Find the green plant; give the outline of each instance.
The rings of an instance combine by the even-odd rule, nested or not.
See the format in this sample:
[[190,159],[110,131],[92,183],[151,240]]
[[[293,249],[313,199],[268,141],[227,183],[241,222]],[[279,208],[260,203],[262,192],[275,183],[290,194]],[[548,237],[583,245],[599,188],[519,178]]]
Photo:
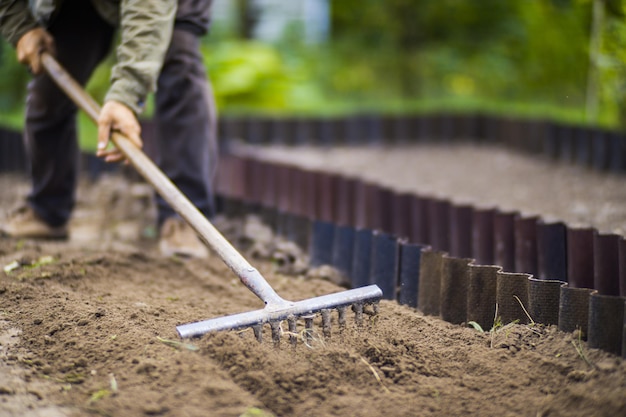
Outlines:
[[157,340],[162,343],[176,349],[185,349],[191,351],[198,351],[199,349],[196,345],[189,343],[182,342],[159,337],[157,336]]
[[592,368],[595,368],[595,365],[590,362],[585,353],[584,350],[582,338],[582,333],[581,329],[577,329],[577,332],[578,336],[576,340],[572,340],[571,342],[580,358],[588,365]]
[[468,324],[469,325],[481,333],[484,333],[484,330],[480,324],[474,321],[469,321]]
[[250,407],[243,413],[238,417],[274,417],[274,414],[256,407]]
[[[490,340],[490,348],[494,348],[496,343],[496,339],[499,334],[503,332],[505,333],[505,338],[508,337],[508,331],[511,327],[519,322],[519,320],[515,320],[505,325],[502,321],[501,316],[497,313],[499,313],[498,305],[496,302],[494,319],[492,328],[489,330]],[[474,322],[469,322],[470,325],[480,332],[485,332],[482,328],[478,323]]]
[[295,112],[309,108],[314,103],[322,101],[321,93],[312,81],[312,75],[307,71],[300,58],[289,61],[274,46],[254,41],[233,41],[203,45],[204,62],[212,81],[215,96],[219,108],[232,111],[248,111],[253,110],[265,112]]

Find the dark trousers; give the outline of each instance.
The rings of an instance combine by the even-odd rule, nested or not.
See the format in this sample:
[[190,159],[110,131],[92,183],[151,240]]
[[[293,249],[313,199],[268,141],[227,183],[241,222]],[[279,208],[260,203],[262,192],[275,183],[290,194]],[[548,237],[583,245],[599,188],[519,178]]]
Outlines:
[[[190,30],[189,16],[185,16],[185,21],[176,25],[158,82],[156,98],[154,147],[158,154],[156,162],[163,171],[205,216],[210,218],[214,213],[212,178],[216,165],[217,154],[215,109],[213,97],[199,50],[199,37],[203,32],[201,25]],[[76,130],[76,107],[46,74],[36,76],[29,84],[26,107],[25,142],[31,165],[32,188],[27,200],[36,213],[52,226],[64,225],[69,219],[74,206],[79,164],[79,152]],[[88,1],[67,0],[48,29],[55,40],[57,59],[80,84],[85,85],[94,70],[110,51],[115,30],[99,16]],[[166,202],[157,197],[159,223],[175,214]],[[179,0],[180,13],[190,10],[183,3],[198,4],[193,0]]]

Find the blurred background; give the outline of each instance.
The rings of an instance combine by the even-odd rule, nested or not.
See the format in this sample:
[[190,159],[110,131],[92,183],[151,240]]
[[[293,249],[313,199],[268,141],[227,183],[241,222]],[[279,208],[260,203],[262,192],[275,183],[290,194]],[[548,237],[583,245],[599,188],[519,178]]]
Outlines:
[[[626,125],[626,17],[621,0],[326,0],[214,0],[212,32],[203,39],[202,50],[208,73],[212,81],[221,115],[270,115],[278,117],[299,115],[334,116],[363,113],[406,114],[440,111],[479,112],[562,121],[621,129]],[[30,74],[16,62],[13,48],[4,42],[0,47],[0,125],[17,129],[21,128],[25,86]],[[113,59],[113,55],[96,71],[87,89],[99,100],[105,95]],[[80,125],[85,149],[93,146],[94,129],[83,117]]]

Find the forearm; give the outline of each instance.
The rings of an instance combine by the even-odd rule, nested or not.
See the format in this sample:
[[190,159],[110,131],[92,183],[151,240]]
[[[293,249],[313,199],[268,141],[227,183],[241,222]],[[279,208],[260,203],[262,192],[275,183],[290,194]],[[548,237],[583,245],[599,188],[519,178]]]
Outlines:
[[25,0],[0,0],[0,34],[14,46],[25,33],[39,26],[33,17],[28,7],[28,2]]
[[122,0],[120,13],[121,17],[120,24],[121,37],[120,44],[117,49],[117,62],[112,71],[111,80],[111,85],[105,100],[114,100],[125,104],[136,113],[141,113],[148,94],[156,90],[156,81],[163,63],[164,57],[171,39],[177,2],[173,0]]

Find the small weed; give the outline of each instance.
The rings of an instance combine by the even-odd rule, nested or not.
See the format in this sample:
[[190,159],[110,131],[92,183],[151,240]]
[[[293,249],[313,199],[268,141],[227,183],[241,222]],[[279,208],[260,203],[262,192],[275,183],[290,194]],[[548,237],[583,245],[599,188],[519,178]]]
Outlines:
[[196,351],[200,349],[196,346],[192,344],[163,338],[157,336],[157,340],[162,343],[174,348],[178,349],[183,348],[192,351]]
[[3,269],[6,274],[8,274],[17,269],[21,266],[20,262],[16,260],[6,265],[5,265]]
[[498,314],[499,312],[498,308],[498,304],[496,304],[494,322],[493,326],[490,331],[491,338],[490,343],[490,348],[494,348],[497,335],[502,332],[505,332],[505,338],[509,337],[508,336],[508,331],[511,327],[519,322],[519,320],[515,320],[505,325],[503,323],[501,318]]
[[25,279],[32,278],[48,278],[53,275],[49,272],[43,272],[37,275],[29,271],[35,270],[45,265],[51,264],[57,262],[55,258],[51,256],[42,256],[36,261],[32,261],[31,263],[27,263],[23,261],[16,260],[8,264],[3,267],[3,271],[8,275],[17,270],[21,268],[24,272],[17,276],[17,279],[21,281]]
[[64,376],[62,380],[67,383],[74,384],[80,384],[84,382],[86,377],[82,374],[78,373],[69,373]]
[[274,414],[271,413],[263,410],[256,407],[251,407],[244,412],[238,417],[274,417]]
[[469,321],[468,324],[469,325],[481,333],[484,333],[484,330],[480,324],[474,321]]
[[[495,345],[497,336],[503,332],[506,339],[508,337],[510,328],[521,321],[517,319],[507,324],[504,324],[499,314],[498,304],[496,302],[493,325],[489,332],[491,338],[490,345],[492,349]],[[536,322],[532,318],[520,299],[514,295],[514,297],[520,305],[527,317],[530,323],[526,327],[534,333],[541,336],[541,333],[532,327],[536,326]],[[468,322],[468,324],[478,331],[484,334],[484,331],[480,325],[473,321]]]
[[111,390],[114,393],[118,391],[118,386],[117,381],[114,375],[113,373],[109,374],[109,379]]
[[584,360],[584,362],[592,368],[595,368],[595,365],[590,362],[586,355],[584,351],[582,339],[582,331],[579,329],[577,330],[578,336],[577,340],[572,340],[571,342],[580,358]]
[[177,255],[173,255],[168,258],[173,262],[179,265],[185,265],[185,259]]
[[15,277],[17,280],[21,282],[27,280],[34,279],[32,280],[42,279],[46,279],[50,278],[54,276],[54,274],[48,271],[42,271],[38,273],[31,271],[27,270]]
[[28,266],[27,267],[32,269],[42,267],[40,266],[51,264],[57,262],[57,260],[52,256],[47,255],[49,256],[43,256],[38,259],[38,260],[33,262]]
[[111,392],[107,389],[102,389],[97,391],[92,394],[89,400],[90,404],[98,401],[111,395]]
[[510,328],[519,323],[519,320],[515,320],[505,325],[500,325],[499,327],[495,327],[491,329],[490,334],[491,332],[491,348],[495,347],[496,336],[503,332],[504,332],[504,339],[508,338]]
[[150,225],[145,227],[142,231],[142,237],[148,239],[156,239],[158,235],[157,228],[152,225]]

